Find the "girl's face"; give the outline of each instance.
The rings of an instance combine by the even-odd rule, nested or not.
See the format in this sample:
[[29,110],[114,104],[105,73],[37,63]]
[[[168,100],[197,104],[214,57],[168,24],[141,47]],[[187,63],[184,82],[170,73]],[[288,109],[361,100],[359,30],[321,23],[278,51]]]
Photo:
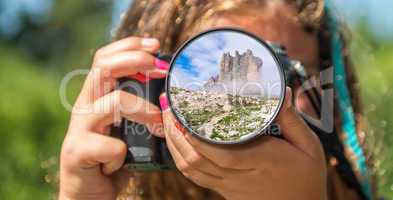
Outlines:
[[[250,10],[247,15],[223,14],[214,18],[209,22],[203,25],[200,31],[206,30],[211,28],[228,27],[235,27],[245,30],[254,34],[265,40],[280,44],[286,47],[288,54],[291,59],[299,60],[306,68],[310,76],[311,75],[317,75],[318,73],[317,67],[319,63],[319,52],[317,38],[316,34],[305,32],[301,23],[297,18],[295,9],[289,6],[282,4],[270,4],[265,8],[257,10]],[[307,99],[300,94],[296,100],[296,107],[309,115],[316,116],[310,105]]]

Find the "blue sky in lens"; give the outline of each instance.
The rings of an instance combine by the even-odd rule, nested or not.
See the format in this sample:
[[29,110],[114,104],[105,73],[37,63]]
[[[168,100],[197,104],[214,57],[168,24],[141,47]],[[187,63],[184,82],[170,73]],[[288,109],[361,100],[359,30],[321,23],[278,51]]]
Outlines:
[[[233,56],[235,55],[235,51],[237,51],[241,54],[245,53],[249,48],[253,53],[253,55],[262,59],[263,63],[261,73],[261,85],[266,88],[277,85],[279,86],[281,82],[277,64],[269,51],[255,39],[246,35],[231,31],[226,31],[224,32],[211,32],[200,37],[194,40],[185,47],[176,59],[172,70],[171,83],[174,86],[190,89],[197,89],[205,84],[208,79],[219,74],[220,62],[223,54],[228,52]],[[274,92],[274,94],[279,94],[280,90]]]

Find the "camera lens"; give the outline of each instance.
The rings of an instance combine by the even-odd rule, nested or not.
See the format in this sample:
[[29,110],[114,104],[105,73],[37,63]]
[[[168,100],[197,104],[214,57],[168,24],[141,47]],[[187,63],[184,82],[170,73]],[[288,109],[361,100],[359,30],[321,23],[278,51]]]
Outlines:
[[266,130],[276,117],[284,100],[285,88],[285,80],[283,70],[277,56],[265,41],[251,34],[240,30],[223,28],[225,29],[215,29],[204,32],[187,41],[177,52],[172,60],[169,74],[166,85],[171,110],[181,124],[193,135],[211,143],[226,144],[242,143],[258,136],[267,134]]

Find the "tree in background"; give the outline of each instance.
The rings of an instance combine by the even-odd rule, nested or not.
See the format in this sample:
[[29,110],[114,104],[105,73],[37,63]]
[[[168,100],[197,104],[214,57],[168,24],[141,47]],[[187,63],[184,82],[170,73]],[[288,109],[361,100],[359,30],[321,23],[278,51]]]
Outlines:
[[[26,3],[27,1],[0,1],[0,36],[0,88],[3,93],[0,103],[0,124],[1,136],[0,145],[2,149],[0,153],[0,176],[2,180],[0,188],[0,199],[51,199],[55,196],[58,165],[58,156],[60,148],[67,126],[69,113],[61,106],[58,95],[59,83],[65,73],[76,68],[88,68],[93,50],[108,40],[108,29],[111,13],[111,1],[83,0],[56,1],[40,0],[37,6],[44,2],[48,3],[48,10],[39,10],[46,13],[32,12],[27,4],[19,8],[17,3]],[[81,79],[74,81],[69,90],[70,102],[72,102],[78,91],[81,84]],[[15,4],[11,13],[7,15],[6,3]]]

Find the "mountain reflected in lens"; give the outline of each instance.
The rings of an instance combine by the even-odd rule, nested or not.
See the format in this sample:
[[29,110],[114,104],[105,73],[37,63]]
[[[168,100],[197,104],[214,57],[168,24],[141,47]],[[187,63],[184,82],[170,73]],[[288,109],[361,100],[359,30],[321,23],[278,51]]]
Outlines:
[[259,134],[269,124],[279,108],[282,96],[282,78],[277,63],[266,46],[251,36],[237,32],[229,31],[218,31],[208,33],[191,41],[177,56],[172,65],[171,74],[169,81],[169,94],[171,102],[171,108],[181,123],[191,131],[205,138],[215,141],[237,141],[254,134]]

